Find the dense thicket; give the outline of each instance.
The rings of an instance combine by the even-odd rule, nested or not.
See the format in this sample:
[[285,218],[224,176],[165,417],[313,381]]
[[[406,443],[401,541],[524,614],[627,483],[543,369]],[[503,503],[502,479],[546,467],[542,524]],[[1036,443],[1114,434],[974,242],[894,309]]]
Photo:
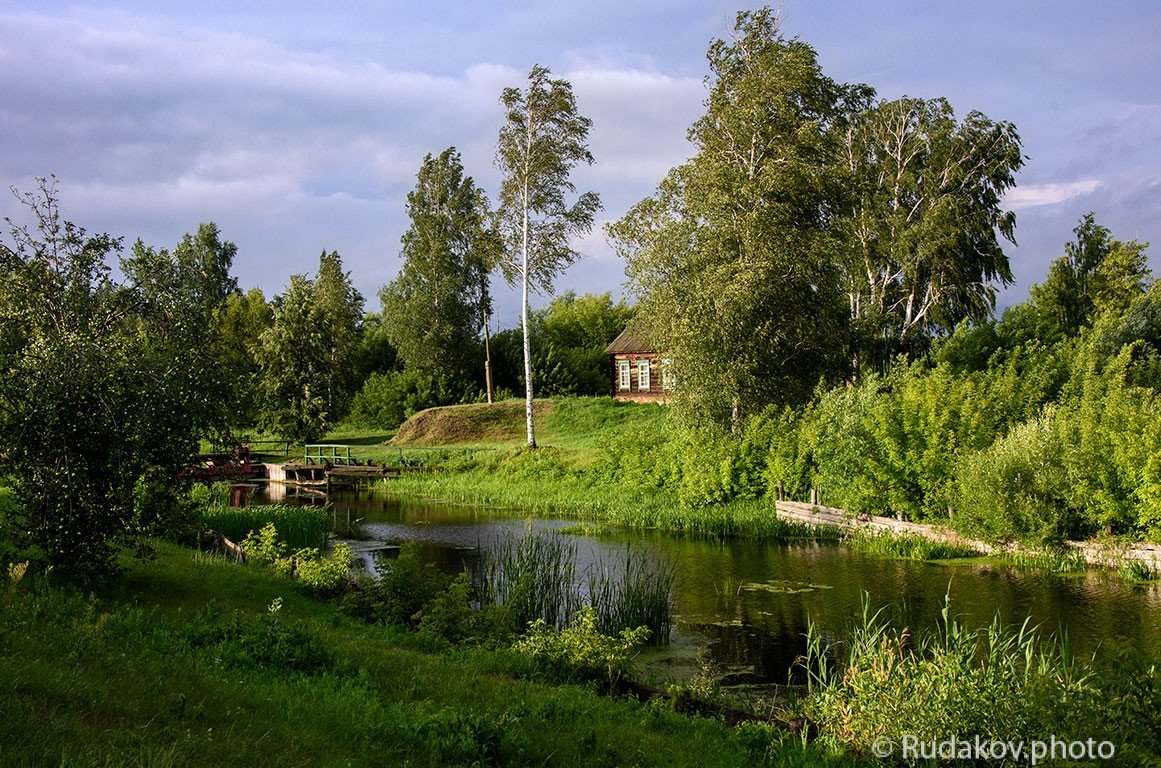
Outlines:
[[121,251],[121,240],[104,234],[94,235],[60,217],[55,180],[41,180],[39,191],[22,196],[32,220],[29,225],[13,225],[0,250],[0,462],[19,503],[0,516],[0,561],[16,557],[42,559],[72,576],[86,577],[114,572],[118,547],[143,544],[145,536],[174,521],[181,514],[179,471],[190,464],[201,436],[228,427],[227,375],[205,336],[235,285],[229,274],[235,248],[219,239],[216,226],[205,224],[171,251],[150,249],[138,242],[131,255],[120,260],[121,281],[114,279],[111,262]]
[[[883,374],[865,374],[857,383],[818,388],[809,402],[791,407],[772,407],[742,420],[732,435],[709,428],[660,426],[654,436],[639,434],[605,446],[601,466],[608,479],[674,489],[690,504],[712,504],[736,498],[773,497],[780,482],[790,497],[806,501],[812,488],[820,491],[823,503],[858,512],[945,523],[982,538],[1051,541],[1107,534],[1161,540],[1161,288],[1145,267],[1144,244],[1117,241],[1089,215],[1077,226],[1075,239],[1026,301],[1009,309],[1000,320],[963,321],[952,334],[937,341],[931,354],[911,360],[899,355]],[[1089,309],[1066,322],[1060,319],[1084,305],[1068,292],[1087,297]]]

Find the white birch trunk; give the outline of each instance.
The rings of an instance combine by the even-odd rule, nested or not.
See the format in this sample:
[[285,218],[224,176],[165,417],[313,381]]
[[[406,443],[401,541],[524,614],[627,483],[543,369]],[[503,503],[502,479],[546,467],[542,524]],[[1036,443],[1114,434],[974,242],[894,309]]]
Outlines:
[[533,387],[531,363],[530,334],[528,309],[529,305],[529,251],[528,190],[526,181],[523,192],[522,247],[522,315],[523,349],[526,389],[526,418],[528,447],[536,448],[533,420]]

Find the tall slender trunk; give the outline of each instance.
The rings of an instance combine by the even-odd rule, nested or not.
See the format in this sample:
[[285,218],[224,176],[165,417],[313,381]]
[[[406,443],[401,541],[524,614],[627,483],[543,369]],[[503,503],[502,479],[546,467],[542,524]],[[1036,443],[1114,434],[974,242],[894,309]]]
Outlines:
[[523,188],[522,251],[522,314],[523,348],[526,390],[526,418],[528,447],[536,448],[533,420],[533,389],[530,340],[529,313],[529,220],[528,212],[529,200],[527,181]]
[[485,339],[485,377],[487,404],[493,404],[493,393],[492,372],[490,354],[490,343],[489,318],[488,314],[485,310],[482,315]]

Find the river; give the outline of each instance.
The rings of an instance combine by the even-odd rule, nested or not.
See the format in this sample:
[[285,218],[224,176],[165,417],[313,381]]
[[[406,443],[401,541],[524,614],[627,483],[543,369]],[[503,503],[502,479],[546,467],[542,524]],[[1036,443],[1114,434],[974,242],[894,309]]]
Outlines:
[[[698,667],[710,668],[731,683],[785,683],[796,658],[803,653],[809,621],[827,638],[840,640],[865,609],[885,612],[898,627],[908,626],[915,635],[936,630],[947,595],[952,614],[969,626],[988,624],[995,619],[1016,626],[1028,618],[1044,632],[1065,632],[1075,655],[1093,654],[1112,641],[1133,646],[1161,659],[1161,582],[1131,583],[1108,571],[1066,575],[981,561],[942,563],[886,559],[831,542],[769,542],[717,539],[660,532],[608,529],[596,536],[575,535],[578,573],[590,568],[617,568],[628,548],[673,565],[675,626],[670,646],[647,657],[655,682],[688,677]],[[489,548],[504,536],[564,529],[575,521],[495,515],[485,508],[383,498],[365,490],[333,493],[330,500],[340,531],[348,520],[359,520],[366,537],[386,543],[417,542],[423,557],[452,572],[472,567],[481,548]],[[287,503],[311,503],[311,496],[279,498]]]

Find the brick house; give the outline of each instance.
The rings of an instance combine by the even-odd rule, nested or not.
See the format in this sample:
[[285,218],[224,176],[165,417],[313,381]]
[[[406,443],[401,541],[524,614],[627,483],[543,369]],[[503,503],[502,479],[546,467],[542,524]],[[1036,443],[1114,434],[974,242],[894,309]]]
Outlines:
[[634,320],[606,347],[605,352],[610,358],[611,394],[615,399],[639,402],[666,402],[673,383],[672,375],[669,370],[669,360],[656,352],[646,341],[646,335],[641,325]]

